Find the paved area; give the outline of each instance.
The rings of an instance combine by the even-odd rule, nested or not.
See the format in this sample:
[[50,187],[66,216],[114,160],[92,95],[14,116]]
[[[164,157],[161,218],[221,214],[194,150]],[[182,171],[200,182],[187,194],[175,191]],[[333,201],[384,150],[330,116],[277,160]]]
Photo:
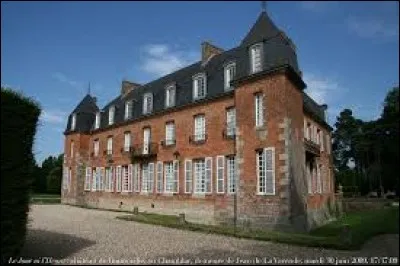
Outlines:
[[238,239],[230,237],[179,230],[114,219],[119,213],[86,209],[63,205],[33,205],[31,208],[29,229],[25,246],[22,253],[24,259],[38,259],[46,263],[46,257],[50,257],[53,264],[155,264],[222,263],[238,263],[251,265],[255,263],[262,263],[271,264],[282,263],[286,264],[312,262],[305,260],[326,261],[331,258],[351,260],[360,257],[399,257],[399,235],[378,236],[369,242],[359,251],[342,251],[303,247],[268,242]]

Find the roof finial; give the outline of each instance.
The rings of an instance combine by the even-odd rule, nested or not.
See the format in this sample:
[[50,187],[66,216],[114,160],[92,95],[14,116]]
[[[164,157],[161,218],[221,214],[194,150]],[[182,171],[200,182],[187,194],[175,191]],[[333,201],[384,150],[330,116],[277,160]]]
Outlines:
[[266,12],[266,1],[261,1],[262,12]]
[[91,93],[91,85],[89,81],[88,88],[88,95],[92,94]]

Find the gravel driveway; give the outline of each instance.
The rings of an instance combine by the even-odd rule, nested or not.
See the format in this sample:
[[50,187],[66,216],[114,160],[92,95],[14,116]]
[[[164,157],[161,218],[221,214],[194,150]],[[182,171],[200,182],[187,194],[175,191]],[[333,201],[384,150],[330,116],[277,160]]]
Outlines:
[[154,264],[223,263],[240,263],[244,264],[263,263],[271,264],[280,263],[304,263],[310,260],[349,259],[376,256],[380,258],[384,256],[399,258],[399,235],[378,236],[365,245],[363,249],[355,252],[320,249],[257,241],[172,229],[115,219],[119,213],[80,208],[64,205],[32,205],[30,215],[30,223],[26,243],[22,253],[24,259],[40,258],[41,262],[46,262],[45,257],[50,257],[54,264],[66,263],[71,264]]

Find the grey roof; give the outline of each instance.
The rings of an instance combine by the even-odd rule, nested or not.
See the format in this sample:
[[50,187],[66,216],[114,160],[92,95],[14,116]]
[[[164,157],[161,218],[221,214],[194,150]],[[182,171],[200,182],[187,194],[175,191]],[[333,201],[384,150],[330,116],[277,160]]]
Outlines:
[[[96,99],[91,96],[87,94],[68,117],[67,128],[65,132],[65,133],[80,132],[86,132],[90,131],[91,128],[93,123],[94,123],[95,115],[99,110],[96,103]],[[70,130],[71,126],[72,115],[76,114],[76,124],[74,132]]]
[[[257,42],[263,42],[264,59],[263,64],[264,70],[272,69],[282,66],[290,66],[298,76],[300,72],[298,66],[296,53],[286,38],[283,37],[279,30],[273,23],[265,12],[262,12],[254,25],[250,31],[239,46],[214,56],[205,64],[200,61],[136,88],[123,97],[120,95],[107,104],[102,110],[100,129],[108,127],[108,111],[111,106],[115,106],[115,111],[114,126],[127,122],[124,118],[125,101],[133,101],[133,105],[131,117],[129,121],[140,119],[149,115],[142,115],[143,101],[143,94],[150,92],[153,96],[153,108],[152,115],[165,111],[165,87],[173,82],[176,86],[176,95],[175,108],[189,105],[194,103],[192,90],[193,76],[199,73],[205,73],[207,78],[207,93],[205,98],[199,101],[215,98],[232,92],[224,91],[224,66],[230,62],[235,62],[236,66],[236,80],[250,75],[250,60],[248,54],[249,46]],[[318,105],[309,105],[309,109],[319,117],[319,110]],[[86,120],[91,123],[84,128],[94,128],[94,117],[90,116]],[[70,128],[70,123],[68,122],[66,133]]]

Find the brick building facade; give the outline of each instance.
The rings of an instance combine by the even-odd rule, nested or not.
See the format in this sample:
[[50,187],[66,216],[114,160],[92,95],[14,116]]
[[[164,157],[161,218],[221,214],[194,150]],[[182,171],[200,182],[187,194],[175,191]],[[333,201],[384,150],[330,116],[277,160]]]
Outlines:
[[185,213],[188,221],[215,224],[231,224],[235,222],[240,226],[263,227],[282,229],[307,230],[326,221],[330,217],[328,205],[334,201],[334,187],[330,140],[331,128],[325,121],[326,105],[318,105],[303,91],[306,87],[297,63],[296,48],[290,38],[275,26],[266,13],[262,12],[256,22],[238,47],[226,51],[207,42],[202,43],[202,56],[200,61],[149,83],[142,85],[127,81],[122,82],[120,95],[100,110],[94,97],[87,94],[69,116],[65,136],[65,154],[62,199],[63,203],[101,208],[133,210],[134,206],[144,211],[169,214]]

